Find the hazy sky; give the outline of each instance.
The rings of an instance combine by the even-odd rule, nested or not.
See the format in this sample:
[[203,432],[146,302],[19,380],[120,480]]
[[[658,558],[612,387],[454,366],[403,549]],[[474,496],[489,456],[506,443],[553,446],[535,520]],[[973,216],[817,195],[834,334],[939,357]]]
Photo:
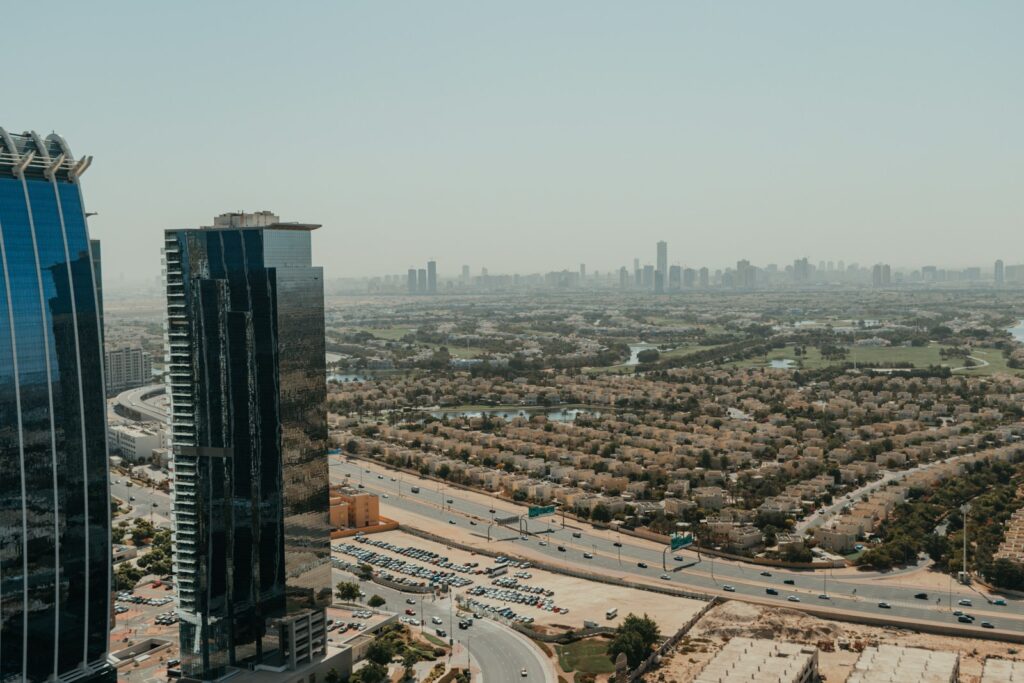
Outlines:
[[585,261],[591,271],[655,259],[655,240],[669,241],[669,263],[720,267],[745,257],[760,265],[802,257],[868,262],[884,259],[907,265],[1024,262],[1024,3],[971,1],[785,2],[444,1],[392,2],[142,2],[132,1],[20,3],[6,12],[0,50],[8,67],[0,93],[0,124],[10,130],[59,131],[76,154],[96,157],[83,181],[94,234],[104,240],[108,284],[158,276],[162,229],[203,224],[222,211],[272,209],[288,220],[322,222],[314,248],[329,277],[402,272],[435,256],[441,275],[455,274],[463,263],[497,272],[573,268]]

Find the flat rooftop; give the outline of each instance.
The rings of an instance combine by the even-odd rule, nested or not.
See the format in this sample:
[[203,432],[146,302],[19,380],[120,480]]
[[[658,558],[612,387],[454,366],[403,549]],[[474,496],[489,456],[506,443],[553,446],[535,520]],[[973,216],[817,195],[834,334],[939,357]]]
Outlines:
[[1017,661],[994,658],[990,658],[985,661],[981,683],[1024,683],[1024,661]]
[[877,647],[868,647],[863,651],[846,683],[906,683],[910,681],[917,683],[954,683],[958,680],[959,666],[959,653],[943,652],[919,648],[913,648],[890,645],[881,645]]
[[760,683],[800,683],[816,679],[817,663],[817,648],[799,644],[735,637],[728,642],[712,661],[708,663],[695,679],[693,683],[731,683],[737,681],[756,681]]

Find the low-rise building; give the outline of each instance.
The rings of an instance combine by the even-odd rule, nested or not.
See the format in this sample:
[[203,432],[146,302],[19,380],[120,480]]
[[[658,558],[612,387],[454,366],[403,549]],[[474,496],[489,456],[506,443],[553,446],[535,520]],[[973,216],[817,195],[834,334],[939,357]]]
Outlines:
[[737,681],[770,681],[780,683],[807,683],[818,680],[818,650],[812,646],[767,640],[736,637],[731,639],[695,679],[693,683],[733,683]]
[[337,529],[359,529],[378,526],[380,522],[379,507],[379,499],[377,495],[341,486],[331,488],[330,497],[330,524]]
[[877,647],[868,647],[862,652],[846,683],[903,683],[911,680],[917,683],[956,683],[959,678],[959,654],[955,652],[937,651],[920,648],[903,647],[891,645],[881,645]]
[[985,661],[981,683],[1024,683],[1024,661],[1017,661],[994,658],[990,658]]

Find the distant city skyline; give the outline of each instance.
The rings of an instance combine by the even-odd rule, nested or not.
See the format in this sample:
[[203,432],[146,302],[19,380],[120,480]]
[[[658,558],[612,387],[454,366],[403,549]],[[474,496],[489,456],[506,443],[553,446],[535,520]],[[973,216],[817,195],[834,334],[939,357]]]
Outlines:
[[[58,12],[30,5],[17,8],[23,26],[45,25],[51,42],[43,52],[33,31],[14,31],[4,39],[10,54],[34,54],[21,72],[19,96],[6,103],[8,130],[59,130],[76,143],[75,155],[95,155],[90,177],[91,230],[104,242],[108,283],[144,281],[158,270],[162,229],[194,225],[223,210],[273,208],[285,215],[317,215],[325,226],[314,258],[328,279],[399,271],[432,256],[445,275],[470,262],[501,272],[618,268],[641,244],[670,243],[670,264],[786,263],[797,254],[840,254],[849,261],[961,267],[1024,253],[1020,159],[1024,157],[1024,90],[1017,87],[1024,63],[1017,27],[1024,24],[1024,4],[999,2],[941,5],[920,1],[846,6],[794,0],[785,12],[765,3],[650,3],[638,6],[606,2],[455,3],[391,6],[385,3],[202,5],[188,2],[161,7],[117,0],[102,9],[71,3]],[[272,36],[276,50],[225,51],[225,36]]]

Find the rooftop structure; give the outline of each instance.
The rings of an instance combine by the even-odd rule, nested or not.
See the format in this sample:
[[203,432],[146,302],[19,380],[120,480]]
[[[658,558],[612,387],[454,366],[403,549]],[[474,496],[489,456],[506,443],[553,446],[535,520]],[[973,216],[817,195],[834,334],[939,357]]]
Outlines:
[[816,648],[803,645],[765,640],[737,637],[730,640],[711,662],[707,664],[693,683],[731,683],[745,681],[755,681],[759,683],[806,683],[817,680],[818,658]]
[[1024,683],[1024,661],[1016,661],[994,658],[990,658],[985,661],[981,683]]
[[888,645],[881,645],[877,647],[868,647],[863,651],[846,683],[903,683],[911,680],[917,683],[957,683],[959,674],[959,654],[952,652],[941,652],[918,648],[913,648]]

